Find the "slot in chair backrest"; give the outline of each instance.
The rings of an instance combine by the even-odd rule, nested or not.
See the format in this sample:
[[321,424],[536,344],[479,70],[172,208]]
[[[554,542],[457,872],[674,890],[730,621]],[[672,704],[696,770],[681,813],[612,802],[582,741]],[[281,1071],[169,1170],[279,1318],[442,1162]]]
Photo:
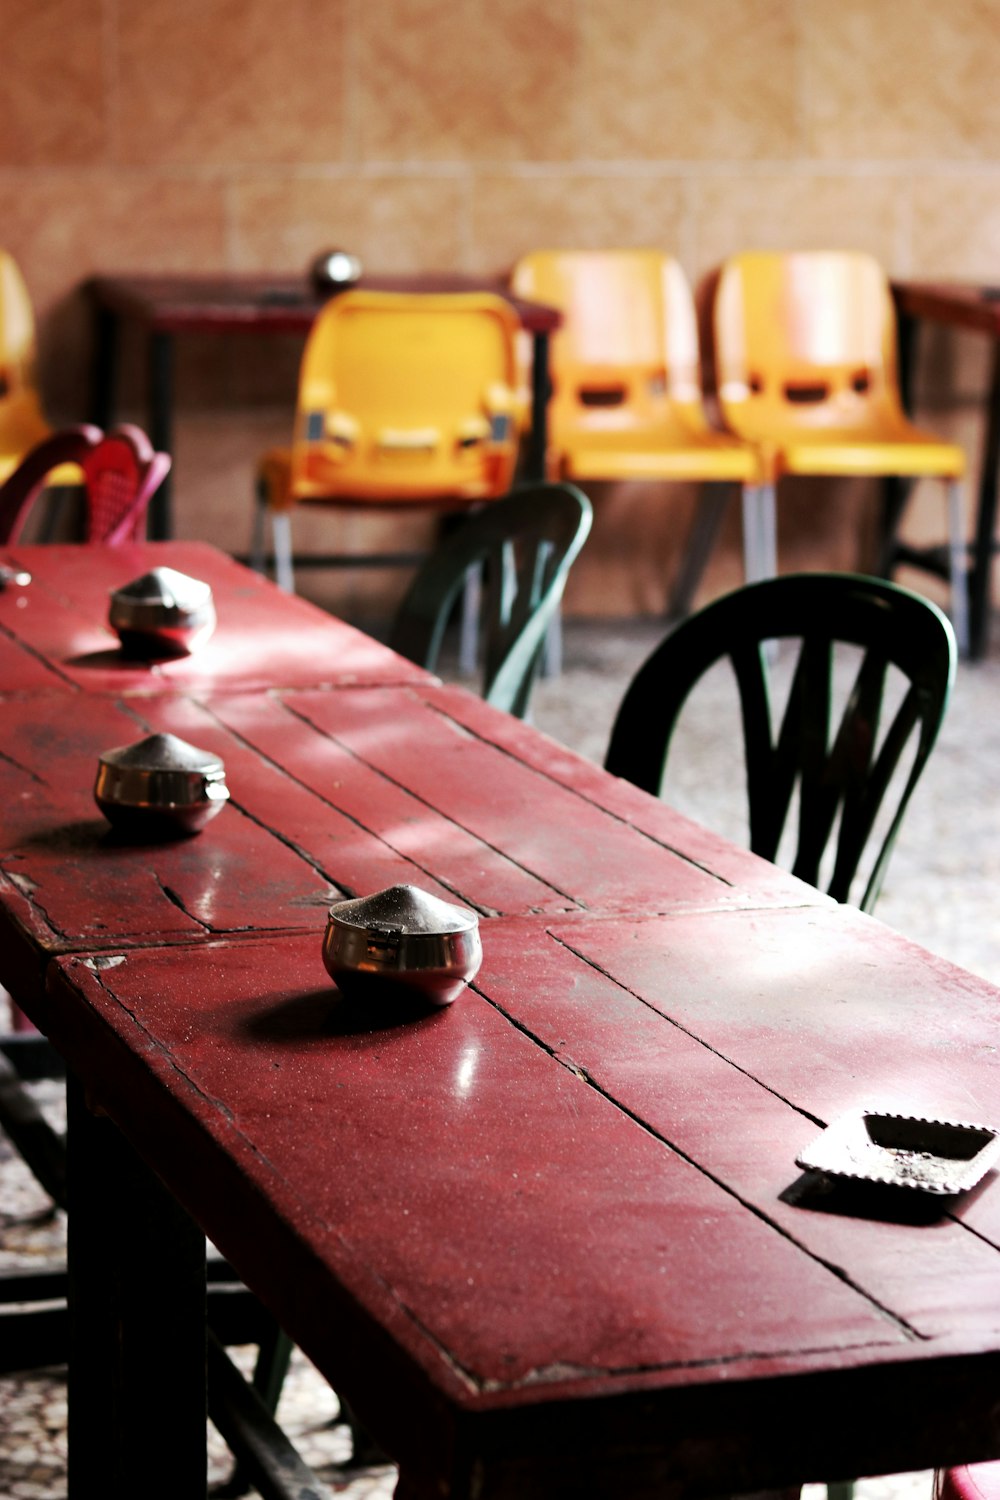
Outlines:
[[83,474],[85,498],[84,542],[114,545],[139,538],[143,534],[148,503],[172,464],[168,455],[155,452],[143,431],[126,423],[108,433],[86,423],[55,432],[31,450],[0,488],[0,543],[17,542],[33,504],[55,471],[65,464],[77,465]]
[[552,337],[550,358],[553,380],[550,420],[556,443],[564,433],[657,430],[671,406],[691,407],[700,415],[699,334],[691,291],[677,260],[657,250],[543,250],[530,253],[515,266],[511,283],[516,294],[552,304],[564,312],[564,324]]
[[592,514],[589,500],[575,486],[560,483],[527,485],[472,514],[434,550],[414,578],[396,616],[390,640],[394,650],[432,671],[437,667],[445,629],[471,569],[482,568],[486,579],[484,618],[485,658],[482,693],[487,702],[523,718],[542,657],[546,634],[559,607],[568,573],[590,530]]
[[410,294],[357,290],[342,293],[326,303],[310,333],[302,363],[291,465],[291,496],[296,501],[347,499],[401,501],[453,496],[465,500],[494,497],[508,489],[517,457],[516,350],[517,316],[503,299],[490,293]]
[[[799,792],[799,830],[793,873],[819,886],[821,861],[831,840],[836,853],[828,894],[845,902],[901,756],[915,734],[914,756],[858,904],[867,912],[874,906],[905,809],[937,737],[953,684],[957,651],[951,625],[938,607],[912,592],[872,578],[845,574],[793,574],[748,585],[719,599],[682,623],[639,669],[618,711],[605,763],[607,769],[658,796],[672,735],[689,691],[716,662],[728,658],[737,679],[743,726],[752,850],[774,861],[796,788]],[[781,724],[772,723],[770,642],[796,636],[803,642]],[[836,641],[862,648],[862,658],[839,725],[832,723],[832,668]],[[908,680],[906,692],[879,739],[884,690],[890,665]]]
[[866,253],[829,251],[772,252],[752,251],[733,256],[723,265],[716,287],[713,312],[716,376],[723,418],[740,434],[770,436],[787,431],[816,429],[864,422],[867,408],[900,408],[896,362],[896,319],[888,281],[880,265]]

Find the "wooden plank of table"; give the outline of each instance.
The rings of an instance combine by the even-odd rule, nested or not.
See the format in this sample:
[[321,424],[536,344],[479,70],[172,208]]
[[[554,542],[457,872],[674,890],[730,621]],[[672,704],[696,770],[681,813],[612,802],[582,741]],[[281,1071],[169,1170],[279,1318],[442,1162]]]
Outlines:
[[[512,856],[501,847],[499,827],[476,831],[452,816],[452,771],[444,770],[432,797],[427,786],[414,793],[380,763],[383,740],[402,734],[417,761],[421,745],[404,730],[409,712],[423,713],[437,730],[439,718],[397,687],[376,698],[371,688],[342,689],[343,709],[326,716],[335,732],[323,731],[301,713],[304,699],[273,694],[221,694],[202,703],[171,693],[114,699],[97,694],[50,693],[23,700],[0,721],[0,789],[8,809],[2,842],[0,918],[10,939],[6,983],[36,1016],[41,973],[48,955],[99,946],[111,952],[157,941],[292,928],[323,929],[330,901],[408,882],[482,912],[561,912],[612,899],[612,889],[589,856],[580,859],[578,838],[558,833]],[[116,746],[135,743],[150,733],[170,733],[222,758],[232,799],[197,837],[164,843],[124,843],[114,835],[92,799],[100,754]],[[724,903],[750,899],[676,852],[644,837],[588,801],[560,791],[568,821],[603,849],[601,869],[617,873],[614,891],[630,908],[638,892],[657,906]],[[471,771],[527,805],[550,801],[550,787],[532,769],[485,744]],[[350,725],[349,744],[339,739],[339,723]],[[325,692],[309,702],[316,715]]]
[[[223,274],[219,275],[169,275],[97,276],[87,286],[99,306],[163,333],[306,333],[326,299],[316,294],[306,276],[284,275]],[[408,293],[452,293],[494,291],[516,309],[524,328],[532,332],[552,332],[562,324],[562,315],[557,308],[514,296],[502,277],[425,272],[406,275],[365,274],[358,284],[361,289]]]
[[[443,810],[453,823],[534,873],[579,906],[595,909],[663,910],[683,906],[766,903],[821,904],[828,899],[814,888],[717,838],[560,747],[457,690],[420,689],[398,698],[376,689],[336,697],[306,692],[282,695],[287,707],[425,804]],[[274,739],[262,749],[281,754]]]
[[156,939],[205,937],[245,930],[322,927],[326,905],[341,894],[319,870],[232,800],[199,836],[163,842],[125,842],[116,836],[94,802],[93,790],[101,752],[138,741],[150,727],[122,705],[101,697],[58,693],[26,699],[0,715],[0,792],[5,808],[0,848],[0,918],[5,944],[3,981],[28,1006],[37,995],[48,955],[82,948],[118,949]]
[[548,782],[564,787],[698,867],[708,870],[752,902],[813,905],[828,900],[814,887],[671,808],[666,793],[662,801],[619,778],[610,776],[600,767],[521,720],[497,711],[478,697],[453,686],[420,687],[421,699],[483,741],[535,770]]
[[[419,799],[371,764],[363,748],[357,753],[344,747],[334,735],[320,733],[277,694],[208,697],[203,705],[184,700],[149,700],[144,706],[144,723],[155,729],[176,733],[222,756],[236,801],[255,819],[314,864],[346,895],[363,895],[399,883],[414,883],[445,899],[457,899],[484,914],[500,911],[564,911],[575,903],[536,873],[461,827],[449,816],[445,794],[435,804]],[[400,723],[410,700],[396,689],[393,694]],[[362,712],[370,689],[359,689]],[[353,690],[337,689],[353,699]]]
[[[431,682],[430,675],[355,628],[325,613],[305,599],[280,592],[274,584],[205,543],[136,543],[115,548],[62,545],[7,548],[7,552],[34,576],[28,588],[0,593],[0,627],[18,650],[0,649],[0,690],[20,690],[24,685],[22,652],[33,653],[64,684],[93,693],[124,694],[171,691],[266,691],[275,687],[332,684]],[[215,634],[192,654],[154,662],[129,660],[108,621],[111,592],[158,566],[167,566],[211,584],[219,620]]]
[[[922,1339],[978,1326],[984,1280],[992,1281],[1000,1239],[1000,1177],[994,1172],[957,1207],[912,1194],[893,1204],[883,1195],[867,1202],[880,1212],[930,1213],[928,1233],[909,1246],[905,1287],[896,1281],[900,1222],[873,1217],[859,1233],[856,1195],[837,1193],[795,1168],[795,1157],[835,1118],[861,1107],[1000,1124],[1000,1083],[994,1058],[999,991],[901,939],[875,920],[842,906],[832,911],[793,910],[548,923],[552,946],[532,945],[532,984],[513,965],[524,939],[513,922],[492,926],[483,982],[493,1000],[569,1067],[578,1068],[601,1090],[813,1253],[843,1271]],[[581,960],[574,987],[558,994],[565,971],[564,947]]]
[[[326,979],[317,945],[305,935],[136,955],[98,975],[78,959],[59,960],[50,993],[52,1034],[98,1100],[379,1438],[428,1489],[489,1495],[603,1493],[613,1471],[628,1493],[702,1494],[984,1456],[992,1443],[1000,1348],[1000,1255],[954,1217],[932,1224],[850,1220],[782,1202],[780,1191],[795,1174],[792,1153],[816,1122],[786,1086],[785,1063],[793,1055],[807,1072],[814,1043],[821,1050],[816,1099],[827,1098],[833,1074],[876,1090],[892,1075],[888,1049],[861,1043],[862,1018],[878,1024],[888,959],[897,996],[909,990],[908,1026],[893,1033],[897,1073],[932,1079],[947,1030],[950,1076],[997,1098],[979,1030],[996,993],[954,970],[949,977],[888,934],[866,947],[845,931],[842,911],[728,912],[636,926],[590,919],[487,921],[477,988],[448,1009],[407,1019],[343,1000]],[[762,1016],[746,1003],[756,994],[776,996]]]

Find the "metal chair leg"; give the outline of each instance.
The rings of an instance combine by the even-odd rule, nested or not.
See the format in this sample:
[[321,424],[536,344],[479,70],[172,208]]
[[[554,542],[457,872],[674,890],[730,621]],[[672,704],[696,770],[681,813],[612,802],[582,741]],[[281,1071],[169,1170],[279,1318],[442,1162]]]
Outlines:
[[466,571],[462,602],[458,671],[464,676],[473,676],[476,671],[478,651],[479,624],[482,598],[482,567],[477,564]]
[[[252,1380],[252,1389],[269,1418],[275,1416],[294,1347],[292,1341],[272,1319],[272,1325],[267,1335],[261,1338]],[[233,1500],[246,1494],[255,1481],[252,1465],[245,1463],[245,1454],[237,1455],[237,1462],[229,1481],[216,1492],[220,1499]]]
[[742,498],[745,579],[747,583],[777,576],[776,499],[776,486],[772,483],[755,486],[744,486]]
[[263,482],[258,480],[250,547],[250,565],[256,571],[263,574],[266,570],[265,549],[265,541],[267,510],[266,500],[263,491]]
[[694,597],[706,566],[732,493],[731,485],[719,483],[706,483],[701,486],[696,512],[683,558],[669,598],[667,614],[668,619],[681,619],[690,613]]
[[273,512],[272,517],[272,533],[274,546],[276,581],[279,588],[288,593],[295,593],[290,515],[286,512]]
[[563,661],[561,607],[554,613],[547,630],[540,674],[547,679],[554,679],[560,675]]

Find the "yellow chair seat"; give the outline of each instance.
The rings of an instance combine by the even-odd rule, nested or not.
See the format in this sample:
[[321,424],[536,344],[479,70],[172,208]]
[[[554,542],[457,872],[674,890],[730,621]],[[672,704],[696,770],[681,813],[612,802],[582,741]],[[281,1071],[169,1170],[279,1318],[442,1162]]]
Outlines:
[[911,423],[900,408],[887,398],[880,402],[860,402],[849,398],[821,403],[796,413],[785,423],[775,419],[773,409],[758,413],[751,403],[729,409],[730,426],[745,441],[756,445],[766,478],[774,479],[782,475],[852,475],[926,477],[958,480],[967,468],[964,451],[957,445]]
[[780,450],[779,471],[788,474],[837,476],[841,475],[927,477],[958,480],[964,473],[965,457],[961,448],[913,428],[907,438],[888,439],[863,433],[839,432],[834,435],[823,434],[807,435],[800,433]]
[[702,432],[686,429],[676,422],[669,431],[654,434],[623,431],[575,435],[572,441],[560,444],[556,433],[556,447],[560,454],[560,470],[564,477],[594,481],[613,479],[630,480],[754,483],[761,472],[758,457],[753,448],[707,429]]

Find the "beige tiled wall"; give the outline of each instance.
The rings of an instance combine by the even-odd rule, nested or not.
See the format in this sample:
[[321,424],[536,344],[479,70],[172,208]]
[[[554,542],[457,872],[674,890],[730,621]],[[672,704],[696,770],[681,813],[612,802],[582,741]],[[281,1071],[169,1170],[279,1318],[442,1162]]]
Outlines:
[[[656,244],[675,251],[693,282],[736,248],[834,245],[867,248],[895,275],[1000,280],[1000,0],[546,0],[108,0],[0,0],[5,46],[3,127],[0,131],[0,240],[20,261],[37,307],[46,399],[57,420],[86,414],[91,325],[79,285],[95,271],[296,270],[330,243],[351,246],[371,269],[501,271],[538,244]],[[289,430],[297,350],[256,339],[220,348],[201,338],[180,351],[175,464],[180,528],[230,546],[248,527],[254,456]],[[600,493],[594,537],[574,577],[569,605],[582,610],[661,609],[694,497],[632,489]],[[782,506],[782,560],[794,565],[861,563],[874,524],[875,492],[861,486],[787,494]],[[946,334],[927,340],[922,380],[927,418],[966,441],[974,463],[980,435],[974,413],[987,367],[974,337]],[[707,583],[712,590],[739,578],[739,529],[734,516]],[[134,349],[126,363],[126,410],[143,419],[141,364]],[[308,521],[303,540],[327,547],[337,520]],[[938,499],[928,492],[913,524],[936,530]]]

